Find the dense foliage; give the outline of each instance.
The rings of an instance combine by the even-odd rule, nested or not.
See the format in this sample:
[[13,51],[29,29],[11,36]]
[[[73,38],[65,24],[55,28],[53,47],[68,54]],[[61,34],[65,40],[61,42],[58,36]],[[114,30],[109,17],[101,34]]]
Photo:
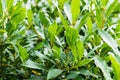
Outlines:
[[120,78],[120,13],[120,0],[0,0],[0,80],[22,80],[26,79],[33,80],[119,80]]

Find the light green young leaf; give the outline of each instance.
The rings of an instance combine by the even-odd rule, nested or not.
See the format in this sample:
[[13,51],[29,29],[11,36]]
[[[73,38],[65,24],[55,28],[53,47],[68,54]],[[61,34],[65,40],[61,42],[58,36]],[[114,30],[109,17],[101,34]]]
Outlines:
[[59,15],[63,25],[66,30],[67,30],[68,26],[69,26],[67,21],[62,14],[58,8],[59,12]]
[[78,18],[80,14],[80,0],[72,0],[71,5],[72,18],[72,21],[73,23],[76,22],[76,21]]
[[87,24],[86,22],[88,29],[89,34],[91,31],[92,33],[92,22],[91,17],[88,17],[87,20]]
[[55,78],[63,72],[62,70],[58,69],[50,69],[47,75],[47,80]]
[[99,7],[96,3],[96,18],[97,26],[100,28],[104,27],[103,26],[103,20],[102,11],[100,7],[100,5]]
[[76,41],[77,41],[78,35],[78,30],[76,28],[70,27],[66,30],[66,38],[67,42],[69,45],[70,47],[73,43],[74,45]]
[[78,61],[78,57],[77,59],[78,55],[77,57],[78,52],[77,54],[77,48],[75,44],[71,45],[72,54],[74,57],[74,61]]
[[23,47],[19,44],[18,43],[18,47],[21,60],[23,63],[28,59],[29,55],[27,52],[27,49]]
[[101,2],[103,6],[107,6],[106,5],[109,0],[100,0],[100,2]]
[[60,8],[62,8],[66,0],[58,0],[59,4],[60,4]]
[[118,45],[116,41],[114,40],[110,34],[100,29],[98,29],[99,34],[104,41],[111,47],[116,54],[120,56],[120,52],[118,50]]
[[65,3],[64,8],[64,10],[68,18],[68,19],[72,25],[72,19],[71,8],[69,4],[67,3]]
[[49,26],[48,31],[53,34],[56,34],[57,30],[57,25],[55,21],[54,23]]
[[111,53],[109,56],[110,59],[112,64],[113,71],[115,79],[113,80],[119,80],[120,78],[120,71],[119,67],[120,69],[120,64],[116,58],[115,58],[114,54]]
[[77,21],[76,25],[75,25],[79,31],[84,24],[87,19],[87,17],[92,13],[90,12],[89,12],[87,13],[81,17],[81,19]]
[[106,62],[100,57],[99,56],[95,56],[94,59],[96,66],[100,68],[103,73],[104,76],[106,80],[112,80],[110,73],[109,67],[108,67]]
[[81,41],[79,39],[76,43],[71,45],[72,52],[75,59],[75,61],[80,61],[83,56],[84,52],[84,47]]
[[0,19],[2,16],[2,12],[3,14],[2,8],[2,4],[0,0]]
[[13,23],[17,25],[18,24],[22,21],[23,21],[23,20],[26,16],[26,8],[21,8],[15,11],[14,12],[12,15],[11,20]]
[[33,15],[32,10],[29,9],[27,12],[28,20],[29,23],[31,23],[33,19]]
[[110,5],[106,10],[106,17],[109,17],[114,10],[114,9],[117,5],[118,4],[118,0],[113,0],[115,1],[111,4]]
[[53,42],[55,40],[55,36],[57,31],[57,25],[54,21],[54,23],[48,27],[48,30],[49,34],[48,35],[51,41]]
[[5,33],[6,31],[7,30],[1,29],[0,28],[0,33]]
[[76,43],[77,51],[78,56],[77,54],[78,57],[78,60],[81,60],[84,54],[84,48],[83,44],[79,39]]
[[14,0],[6,0],[7,2],[7,10],[8,10],[13,6]]
[[92,61],[92,59],[85,59],[81,60],[78,64],[78,66],[84,66]]
[[53,49],[53,53],[55,57],[55,58],[60,59],[61,49],[61,48],[55,45],[54,45],[52,49]]

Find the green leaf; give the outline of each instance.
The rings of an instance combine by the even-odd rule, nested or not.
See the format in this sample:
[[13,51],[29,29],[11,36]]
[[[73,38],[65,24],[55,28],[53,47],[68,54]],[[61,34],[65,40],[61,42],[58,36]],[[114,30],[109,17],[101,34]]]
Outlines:
[[45,55],[39,52],[34,54],[38,57],[39,57],[40,60],[48,60],[52,62],[54,64],[56,64],[54,61]]
[[80,30],[82,26],[83,26],[87,19],[87,17],[92,13],[90,12],[87,13],[81,17],[81,19],[77,21],[76,25],[74,26],[76,26],[78,30]]
[[0,28],[0,33],[5,33],[6,31],[7,30],[1,29]]
[[92,59],[85,59],[81,60],[78,64],[78,66],[84,66],[92,61]]
[[87,24],[89,34],[91,31],[92,33],[92,22],[91,17],[88,17],[87,20],[86,24]]
[[106,17],[109,17],[114,10],[114,9],[117,5],[118,4],[118,0],[114,0],[114,2],[112,2],[106,10]]
[[64,10],[68,18],[68,19],[72,25],[72,17],[70,5],[67,3],[65,3],[64,8]]
[[41,64],[34,62],[30,60],[28,60],[28,61],[21,65],[23,66],[34,69],[45,70],[47,70],[47,68]]
[[74,45],[76,41],[77,41],[78,35],[78,30],[72,27],[69,27],[66,31],[66,38],[67,42],[69,45],[70,47],[73,43]]
[[79,39],[76,43],[77,51],[78,55],[76,56],[78,56],[78,60],[81,60],[82,56],[83,58],[84,52],[84,48],[83,44]]
[[11,10],[9,9],[13,6],[14,0],[6,0],[7,2],[7,10]]
[[43,43],[41,42],[37,44],[33,49],[33,50],[37,50],[43,47]]
[[28,52],[26,48],[22,47],[19,43],[18,45],[19,51],[21,60],[23,63],[28,59],[29,55],[27,52]]
[[53,49],[53,53],[55,57],[55,58],[60,59],[61,49],[61,48],[55,45],[54,45],[52,49]]
[[13,12],[15,13],[12,14],[12,18],[11,19],[13,23],[17,25],[18,24],[23,21],[23,20],[26,16],[26,8],[21,8],[19,9]]
[[115,79],[113,80],[119,80],[120,78],[120,71],[119,67],[120,69],[120,64],[116,58],[115,58],[114,54],[111,53],[109,56],[110,59],[112,64],[113,71]]
[[69,26],[67,21],[62,14],[58,8],[60,18],[65,29],[67,30],[68,26]]
[[48,27],[48,30],[49,34],[48,35],[52,43],[53,41],[54,43],[56,33],[57,31],[57,25],[54,21],[54,23]]
[[2,8],[2,4],[0,0],[0,19],[2,16],[3,11]]
[[27,13],[28,18],[28,22],[31,23],[33,19],[33,15],[32,10],[29,9]]
[[60,5],[60,8],[62,8],[66,0],[58,0]]
[[116,41],[114,40],[110,34],[100,29],[98,30],[99,34],[104,41],[111,47],[116,54],[120,56],[120,52],[118,50],[118,45]]
[[105,5],[107,4],[109,0],[100,0],[103,6],[107,6]]
[[72,52],[75,59],[75,61],[80,61],[83,56],[84,52],[84,47],[81,41],[79,39],[76,43],[71,45]]
[[101,7],[96,4],[96,18],[97,26],[100,28],[104,27],[103,26],[103,20],[102,16],[103,18]]
[[72,55],[74,56],[74,60],[77,61],[78,61],[78,54],[77,56],[78,52],[77,54],[77,48],[75,44],[73,44],[72,46],[71,44]]
[[24,35],[25,33],[24,29],[23,31],[17,31],[13,33],[10,37],[8,37],[9,40],[13,42],[22,38],[26,35]]
[[101,57],[97,56],[95,56],[94,59],[96,66],[100,68],[103,73],[104,76],[106,80],[112,80],[110,73],[109,67],[108,67],[106,63]]
[[47,18],[46,17],[45,13],[41,11],[39,13],[39,18],[43,26],[46,27],[49,25],[49,22]]
[[63,72],[62,70],[58,69],[50,69],[47,75],[47,80],[54,78],[55,78]]
[[70,80],[68,79],[73,79],[77,77],[77,75],[78,77],[80,73],[81,74],[85,76],[92,76],[97,78],[99,77],[88,70],[81,68],[80,70],[76,71],[70,71],[68,75],[67,74],[67,79]]
[[76,21],[78,18],[80,14],[80,0],[72,0],[71,5],[72,18],[72,21],[73,23],[76,22]]

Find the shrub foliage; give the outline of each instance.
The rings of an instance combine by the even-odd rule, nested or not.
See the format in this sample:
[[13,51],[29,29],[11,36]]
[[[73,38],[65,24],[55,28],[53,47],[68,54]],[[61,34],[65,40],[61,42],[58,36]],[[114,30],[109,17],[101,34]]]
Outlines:
[[120,19],[119,21],[120,15],[120,4],[119,0],[0,0],[0,80],[17,80],[21,79],[40,80],[120,80]]

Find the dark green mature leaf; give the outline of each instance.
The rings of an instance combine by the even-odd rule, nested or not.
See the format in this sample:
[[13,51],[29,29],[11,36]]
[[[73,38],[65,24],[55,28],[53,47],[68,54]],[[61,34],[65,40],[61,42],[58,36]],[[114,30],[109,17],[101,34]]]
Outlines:
[[29,60],[23,64],[23,66],[34,69],[45,70],[47,69],[44,65],[34,62],[30,60]]
[[63,72],[62,70],[58,69],[50,69],[47,76],[47,80],[54,78],[55,78]]
[[46,17],[44,12],[40,11],[39,14],[39,18],[43,26],[46,27],[49,25],[49,22],[47,18]]
[[77,71],[69,71],[71,72],[67,75],[67,79],[73,79],[77,77],[78,76],[80,75],[78,74],[81,74],[85,76],[92,76],[97,78],[99,77],[88,70],[81,68],[83,69],[81,69]]
[[112,80],[110,73],[109,67],[108,67],[106,63],[101,57],[97,56],[95,56],[94,59],[96,66],[100,68],[103,73],[104,76],[106,80]]

